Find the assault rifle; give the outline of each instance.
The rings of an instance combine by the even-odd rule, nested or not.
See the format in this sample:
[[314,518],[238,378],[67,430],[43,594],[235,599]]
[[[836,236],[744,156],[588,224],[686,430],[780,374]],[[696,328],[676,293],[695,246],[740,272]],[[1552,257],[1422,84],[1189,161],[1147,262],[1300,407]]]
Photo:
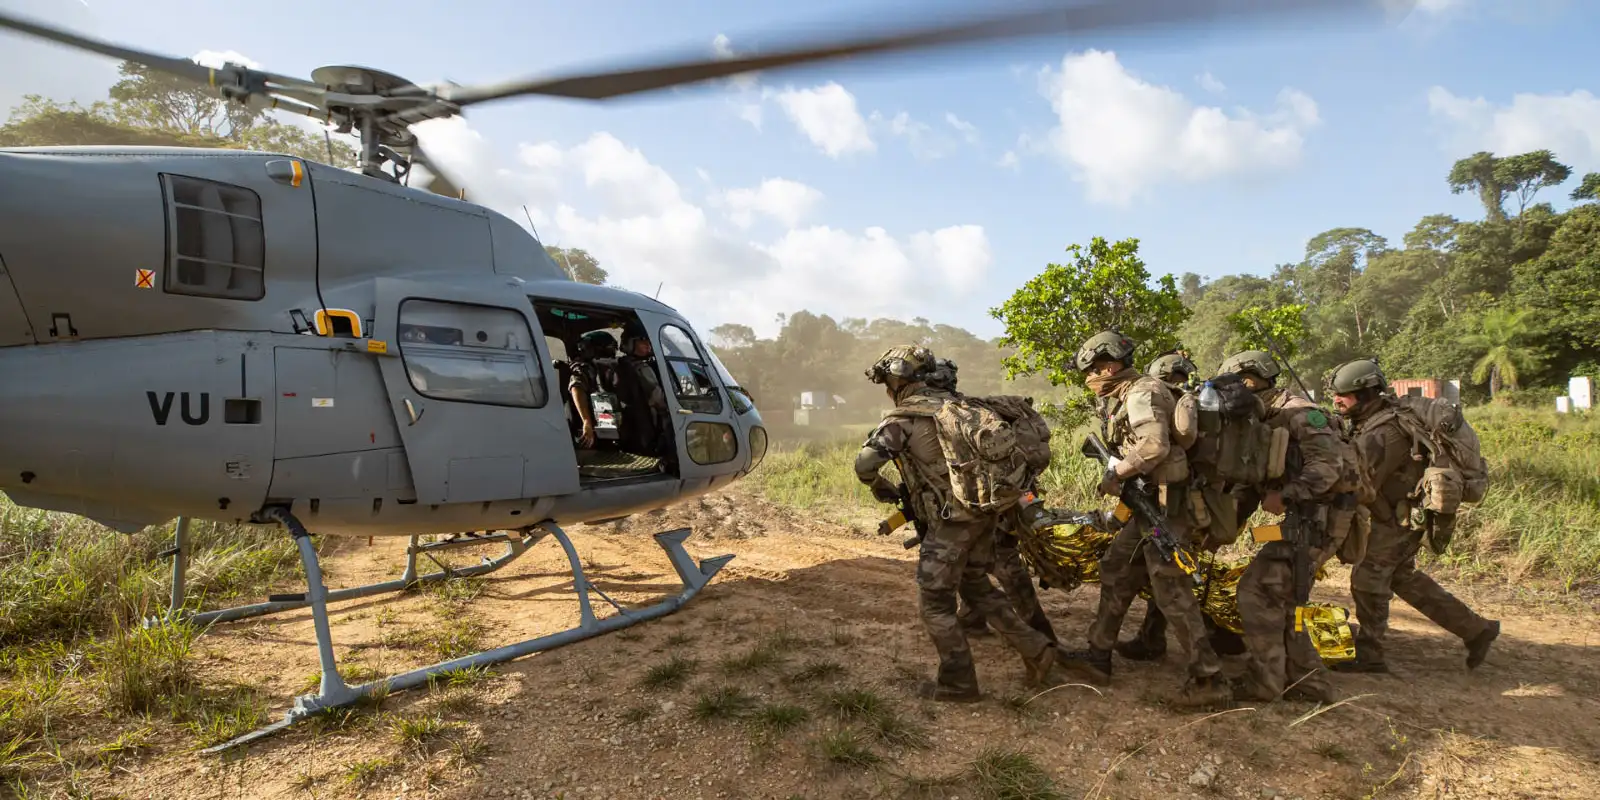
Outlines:
[[[1125,481],[1120,498],[1122,502],[1145,520],[1151,527],[1150,539],[1164,560],[1177,566],[1191,577],[1198,586],[1203,580],[1203,576],[1197,572],[1194,560],[1186,551],[1180,542],[1175,541],[1169,531],[1169,523],[1158,505],[1151,497],[1150,487],[1144,476],[1138,476],[1129,481]],[[1084,455],[1097,460],[1109,470],[1112,457],[1121,457],[1109,449],[1096,433],[1085,436],[1081,451]]]
[[1311,558],[1312,546],[1320,546],[1325,537],[1318,506],[1311,503],[1285,502],[1285,514],[1281,528],[1285,540],[1291,545],[1293,553],[1293,565],[1294,599],[1296,606],[1305,606],[1309,601],[1313,580]]

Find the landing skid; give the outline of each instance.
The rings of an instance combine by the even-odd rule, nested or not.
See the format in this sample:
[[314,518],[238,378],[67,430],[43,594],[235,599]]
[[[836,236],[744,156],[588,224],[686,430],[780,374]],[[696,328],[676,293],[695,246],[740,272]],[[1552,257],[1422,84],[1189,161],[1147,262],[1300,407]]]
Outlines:
[[[293,706],[280,721],[201,751],[206,754],[220,753],[260,740],[322,711],[349,705],[377,692],[393,692],[425,685],[432,676],[448,671],[491,665],[586,639],[675,612],[698,593],[734,556],[719,556],[696,563],[682,545],[692,531],[686,527],[653,535],[682,581],[683,591],[649,607],[625,609],[588,581],[574,546],[564,530],[550,521],[520,538],[508,541],[508,551],[497,563],[487,562],[471,569],[486,572],[499,568],[545,536],[552,535],[560,543],[568,559],[580,608],[580,622],[575,628],[432,665],[387,678],[353,686],[346,684],[336,666],[326,603],[335,600],[396,590],[389,587],[406,580],[328,593],[322,582],[319,560],[308,531],[293,515],[282,509],[268,509],[267,517],[284,525],[295,539],[307,580],[305,599],[288,599],[197,615],[190,619],[212,621],[232,620],[306,606],[311,607],[321,668],[319,692],[297,697]],[[595,617],[589,593],[594,592],[618,611],[605,619]],[[416,543],[408,552],[408,576],[413,572]],[[469,574],[467,570],[445,571],[457,575]],[[412,582],[433,578],[438,572]]]
[[[438,541],[422,543],[420,537],[412,536],[406,552],[406,564],[402,576],[396,580],[326,592],[325,601],[335,602],[406,590],[420,585],[451,579],[489,574],[511,563],[549,534],[548,530],[537,528],[517,535],[469,533],[455,534]],[[145,626],[159,623],[163,619],[179,619],[204,627],[212,623],[227,622],[308,607],[311,603],[306,593],[270,595],[268,602],[197,613],[185,613],[189,520],[180,516],[175,527],[173,546],[157,555],[174,557],[169,606],[164,616],[145,619]],[[434,559],[433,552],[452,548],[505,542],[507,551],[494,558],[485,557],[480,564],[462,568],[452,568]],[[438,571],[418,576],[418,555],[425,557],[439,567]]]

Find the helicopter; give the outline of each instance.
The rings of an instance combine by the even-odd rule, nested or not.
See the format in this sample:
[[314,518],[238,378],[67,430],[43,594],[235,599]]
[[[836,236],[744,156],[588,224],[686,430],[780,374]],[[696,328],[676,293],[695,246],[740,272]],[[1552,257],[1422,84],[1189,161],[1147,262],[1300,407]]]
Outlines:
[[[413,688],[444,671],[505,661],[673,613],[697,594],[732,557],[693,559],[684,548],[688,528],[655,534],[684,588],[645,608],[623,608],[589,583],[565,526],[616,520],[722,489],[760,466],[770,442],[757,405],[678,310],[635,291],[576,282],[548,255],[535,232],[464,196],[422,151],[412,125],[459,115],[470,105],[525,96],[603,100],[833,60],[1077,32],[1288,12],[1349,11],[1358,0],[1128,0],[1092,5],[1050,2],[847,40],[804,43],[763,54],[707,58],[699,54],[595,73],[476,86],[420,85],[381,70],[357,66],[318,67],[307,80],[226,62],[220,69],[91,38],[4,13],[1,28],[171,73],[254,108],[301,113],[361,139],[356,171],[278,153],[190,148],[89,146],[0,148],[0,376],[0,488],[18,505],[76,514],[127,534],[175,519],[171,615],[205,625],[310,607],[322,671],[318,692],[298,697],[282,720],[207,750],[226,751],[377,691]],[[547,536],[557,539],[569,561],[581,614],[575,628],[354,686],[344,683],[334,658],[327,604],[500,569]],[[308,590],[261,603],[202,613],[185,613],[186,532],[191,519],[282,525],[297,543]],[[323,582],[311,531],[333,536],[410,537],[400,579],[330,592]],[[418,574],[418,558],[447,548],[504,543],[505,554],[473,566]],[[614,397],[574,396],[572,374],[607,363]],[[579,421],[591,401],[619,422],[609,437],[578,436]],[[415,163],[440,177],[426,188],[408,185]],[[618,342],[614,354],[587,349],[598,331]],[[619,612],[599,619],[589,594],[598,593]]]

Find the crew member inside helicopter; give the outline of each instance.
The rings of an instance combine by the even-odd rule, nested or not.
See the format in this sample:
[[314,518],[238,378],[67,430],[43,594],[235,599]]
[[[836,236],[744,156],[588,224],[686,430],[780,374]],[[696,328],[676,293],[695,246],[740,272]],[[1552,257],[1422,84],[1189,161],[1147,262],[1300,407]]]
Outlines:
[[576,437],[578,447],[584,449],[596,448],[605,443],[615,444],[618,436],[619,405],[617,392],[618,342],[610,332],[605,330],[593,330],[579,337],[575,356],[570,366],[571,374],[567,388],[571,403],[581,425]]
[[669,470],[675,470],[676,452],[672,438],[672,424],[651,343],[641,324],[631,320],[623,326],[622,355],[618,362],[618,391],[623,413],[619,428],[621,447],[630,452],[658,457]]

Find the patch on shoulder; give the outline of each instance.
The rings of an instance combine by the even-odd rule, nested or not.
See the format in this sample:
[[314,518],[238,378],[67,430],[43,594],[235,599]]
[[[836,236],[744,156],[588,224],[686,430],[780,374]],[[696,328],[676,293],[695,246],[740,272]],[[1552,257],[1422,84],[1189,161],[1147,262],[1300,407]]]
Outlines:
[[1130,426],[1136,426],[1155,421],[1157,417],[1153,406],[1153,393],[1145,391],[1130,391],[1127,397],[1126,405]]
[[1305,418],[1308,424],[1314,428],[1325,428],[1328,424],[1328,420],[1325,414],[1319,409],[1312,409],[1307,412]]

